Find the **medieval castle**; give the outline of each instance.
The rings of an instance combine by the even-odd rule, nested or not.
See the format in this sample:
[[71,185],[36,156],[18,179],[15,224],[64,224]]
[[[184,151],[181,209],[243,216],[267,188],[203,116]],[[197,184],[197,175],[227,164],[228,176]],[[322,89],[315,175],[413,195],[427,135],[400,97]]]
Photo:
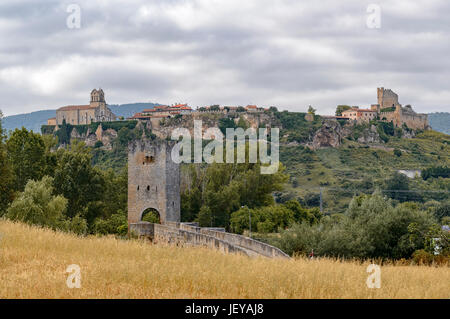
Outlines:
[[398,95],[390,89],[385,89],[382,87],[377,89],[377,94],[378,104],[372,104],[370,109],[362,109],[355,107],[349,109],[342,112],[341,118],[352,120],[358,122],[366,122],[377,118],[380,120],[393,123],[395,127],[400,127],[404,125],[411,129],[428,129],[429,127],[427,114],[419,114],[413,111],[410,105],[402,106],[398,101]]
[[94,89],[91,93],[90,105],[77,105],[65,106],[56,110],[56,117],[52,118],[47,121],[47,125],[62,125],[64,120],[67,124],[78,125],[89,124],[93,122],[104,122],[115,121],[116,117],[108,107],[105,101],[104,93],[102,89]]

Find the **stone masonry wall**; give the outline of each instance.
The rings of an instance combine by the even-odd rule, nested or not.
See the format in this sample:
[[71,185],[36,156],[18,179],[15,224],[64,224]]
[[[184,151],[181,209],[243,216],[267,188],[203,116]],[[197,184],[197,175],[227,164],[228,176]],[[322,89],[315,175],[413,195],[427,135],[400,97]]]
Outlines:
[[174,163],[171,158],[171,149],[175,143],[170,142],[163,140],[144,140],[131,141],[129,145],[128,164],[128,224],[140,222],[144,211],[149,208],[155,209],[159,212],[161,222],[172,221],[176,222],[180,221],[180,173],[179,164]]
[[207,235],[160,224],[153,224],[145,222],[140,222],[138,223],[130,224],[130,231],[142,236],[152,238],[154,243],[163,243],[187,246],[201,246],[216,249],[225,253],[240,253],[249,256],[249,252],[242,248],[225,241],[212,236]]
[[267,257],[288,257],[288,255],[283,252],[279,249],[273,246],[267,244],[242,235],[225,232],[223,229],[211,228],[205,228],[199,227],[194,223],[176,223],[170,222],[165,224],[171,227],[191,232],[205,235],[213,237],[229,243],[233,245],[238,246],[256,253],[256,254],[261,255]]

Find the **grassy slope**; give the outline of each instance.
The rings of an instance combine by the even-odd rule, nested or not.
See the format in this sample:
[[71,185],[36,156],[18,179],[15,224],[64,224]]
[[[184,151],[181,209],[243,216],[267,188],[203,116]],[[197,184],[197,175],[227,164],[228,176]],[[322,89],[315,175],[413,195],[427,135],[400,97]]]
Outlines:
[[[446,267],[439,268],[420,266],[402,266],[386,265],[381,268],[381,289],[367,289],[366,284],[366,268],[369,263],[343,262],[327,259],[313,261],[304,259],[280,260],[260,258],[252,259],[239,255],[225,255],[216,251],[200,248],[187,248],[152,245],[138,240],[126,241],[110,238],[81,238],[71,235],[0,220],[0,298],[450,298],[450,273]],[[77,264],[81,267],[82,289],[69,289],[66,285],[67,274],[65,270],[70,264]]]
[[[310,154],[301,147],[291,146],[282,146],[280,151],[281,161],[285,164],[290,175],[298,181],[298,186],[294,188],[291,184],[285,189],[302,197],[309,192],[318,193],[320,186],[333,188],[358,189],[364,178],[370,178],[375,182],[380,184],[396,170],[403,169],[421,169],[437,165],[445,165],[450,166],[450,136],[445,134],[432,131],[427,131],[412,139],[408,139],[391,137],[388,143],[380,145],[372,145],[368,147],[352,141],[344,140],[344,144],[338,148],[327,148],[319,150]],[[337,196],[330,193],[324,194],[326,205],[332,210],[340,210],[344,209],[355,192],[351,191],[342,192]],[[420,180],[411,182],[411,189],[437,189],[438,185],[431,185],[432,181],[426,183]],[[394,147],[402,150],[402,157],[396,157],[393,152]],[[447,186],[441,189],[450,190]]]

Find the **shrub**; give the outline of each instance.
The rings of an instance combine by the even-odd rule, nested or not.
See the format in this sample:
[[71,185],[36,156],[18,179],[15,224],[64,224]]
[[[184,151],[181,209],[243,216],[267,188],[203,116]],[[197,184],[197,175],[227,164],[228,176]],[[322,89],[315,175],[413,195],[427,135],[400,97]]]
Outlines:
[[[297,253],[304,254],[309,252],[313,249],[316,254],[322,256],[354,258],[375,258],[392,259],[409,258],[414,251],[425,248],[426,231],[436,226],[436,221],[431,214],[418,210],[417,206],[402,204],[395,206],[390,201],[385,199],[380,193],[376,192],[372,195],[354,196],[345,214],[339,214],[323,217],[318,224],[309,225],[308,223],[296,224],[281,233],[279,238],[272,239],[272,243],[289,253]],[[415,236],[411,238],[410,227],[413,223],[417,232]]]
[[400,157],[402,156],[402,154],[401,150],[397,149],[393,149],[395,150],[393,151],[395,156]]
[[113,214],[110,218],[106,219],[99,218],[95,220],[93,229],[94,233],[103,235],[112,234],[122,235],[126,235],[128,231],[128,227],[127,216],[123,211],[119,210],[116,214]]
[[64,213],[66,209],[68,201],[62,196],[53,196],[53,178],[46,176],[40,181],[35,181],[31,180],[26,184],[25,189],[13,202],[7,211],[6,217],[12,220],[16,220],[30,224],[49,227],[54,229],[59,228],[64,228]]
[[98,148],[103,147],[103,142],[101,141],[97,141],[94,146],[94,148]]
[[426,180],[430,178],[436,178],[441,177],[446,178],[450,178],[450,167],[444,166],[434,166],[436,167],[431,167],[423,170],[421,173],[421,177],[425,180]]

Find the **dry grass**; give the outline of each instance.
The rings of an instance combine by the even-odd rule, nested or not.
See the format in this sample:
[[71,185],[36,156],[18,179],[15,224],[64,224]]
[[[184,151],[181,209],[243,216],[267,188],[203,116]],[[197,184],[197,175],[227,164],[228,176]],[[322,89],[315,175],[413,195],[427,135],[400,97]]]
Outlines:
[[[123,241],[112,238],[80,237],[0,220],[0,298],[450,298],[450,267],[406,266],[382,266],[382,289],[368,289],[366,285],[366,268],[369,263],[343,262],[327,259],[313,261],[304,259],[286,260],[259,258],[252,259],[238,255],[225,255],[219,252],[202,248],[185,248],[151,245],[141,241]],[[66,267],[71,264],[77,264],[81,267],[82,289],[69,289],[66,285]]]

